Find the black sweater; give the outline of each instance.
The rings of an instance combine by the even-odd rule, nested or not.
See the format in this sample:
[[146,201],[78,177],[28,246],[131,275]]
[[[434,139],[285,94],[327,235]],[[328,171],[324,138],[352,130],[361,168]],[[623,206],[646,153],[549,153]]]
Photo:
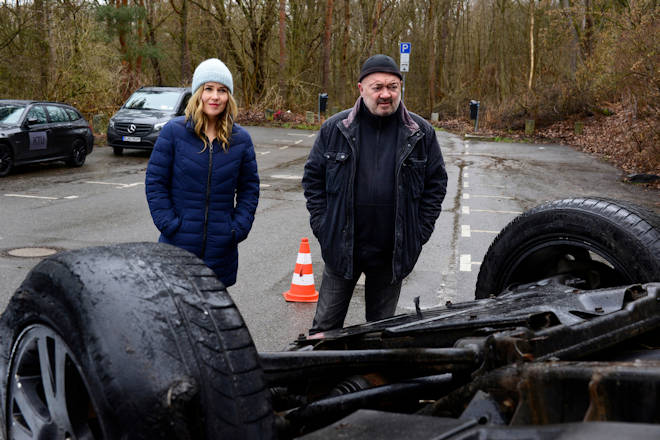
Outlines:
[[355,217],[356,221],[355,240],[355,262],[362,267],[389,265],[391,263],[394,237],[395,187],[395,168],[399,114],[400,109],[390,116],[382,117],[373,115],[362,103],[359,115],[359,134],[357,168],[355,183]]

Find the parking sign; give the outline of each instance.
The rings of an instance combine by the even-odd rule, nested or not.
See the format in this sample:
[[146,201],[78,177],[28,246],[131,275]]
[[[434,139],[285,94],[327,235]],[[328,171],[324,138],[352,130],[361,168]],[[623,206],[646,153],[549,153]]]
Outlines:
[[409,59],[411,48],[411,43],[407,42],[401,42],[400,45],[400,72],[409,72]]

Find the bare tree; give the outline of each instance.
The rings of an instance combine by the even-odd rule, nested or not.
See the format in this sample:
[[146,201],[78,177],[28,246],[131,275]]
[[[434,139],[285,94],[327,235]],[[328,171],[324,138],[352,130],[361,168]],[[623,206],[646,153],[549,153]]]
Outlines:
[[332,20],[333,14],[334,0],[326,0],[325,23],[324,27],[323,50],[323,56],[322,79],[321,86],[322,90],[327,92],[329,89],[330,63],[331,42]]
[[279,61],[278,68],[279,82],[279,92],[284,101],[284,105],[288,106],[288,95],[286,75],[287,73],[287,58],[286,35],[286,0],[279,0],[279,21],[278,25],[279,35]]

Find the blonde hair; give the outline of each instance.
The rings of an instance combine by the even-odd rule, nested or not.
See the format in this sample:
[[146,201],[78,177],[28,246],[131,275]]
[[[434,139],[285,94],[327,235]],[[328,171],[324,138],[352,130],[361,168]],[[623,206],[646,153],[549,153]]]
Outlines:
[[[203,87],[199,87],[191,97],[188,102],[185,111],[186,121],[192,120],[194,131],[203,142],[204,146],[200,153],[205,151],[209,145],[208,140],[205,134],[205,129],[210,122],[207,116],[203,111],[203,103],[201,97],[203,91]],[[216,123],[217,136],[225,152],[228,147],[233,125],[237,114],[237,105],[231,93],[227,90],[228,96],[228,100],[225,109],[219,116]]]

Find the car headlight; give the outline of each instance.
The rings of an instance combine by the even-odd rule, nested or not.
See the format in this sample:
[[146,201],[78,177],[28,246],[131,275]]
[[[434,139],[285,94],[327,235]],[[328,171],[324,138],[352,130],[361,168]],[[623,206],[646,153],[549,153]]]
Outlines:
[[154,125],[154,130],[157,131],[161,130],[167,122],[167,121],[159,123],[158,123]]
[[110,128],[114,128],[115,122],[113,119],[110,119],[109,122],[109,126]]

